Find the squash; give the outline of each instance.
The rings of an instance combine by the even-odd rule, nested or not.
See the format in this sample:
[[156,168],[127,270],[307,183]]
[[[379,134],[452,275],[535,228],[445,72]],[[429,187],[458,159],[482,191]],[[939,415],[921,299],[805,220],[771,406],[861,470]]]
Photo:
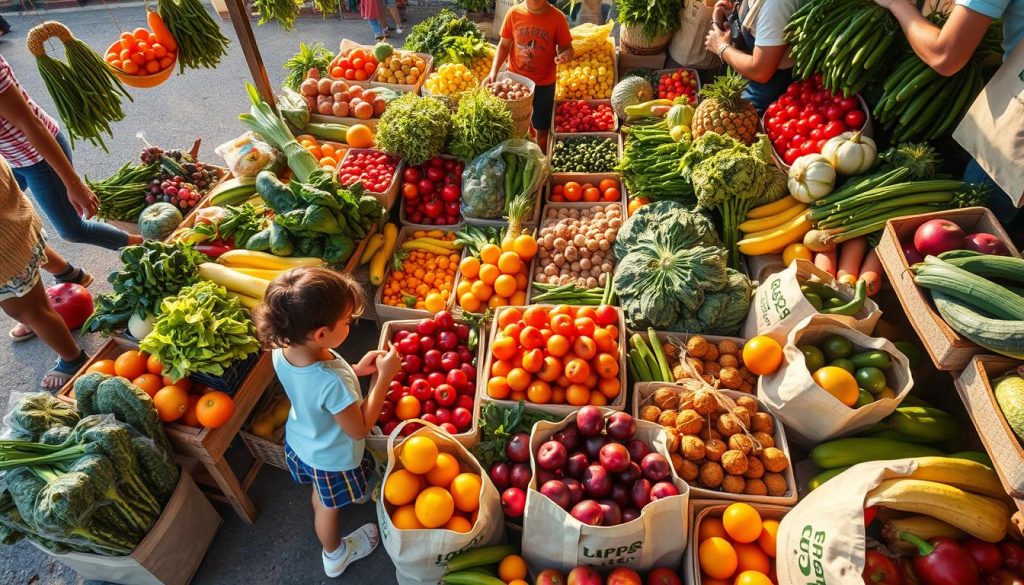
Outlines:
[[952,329],[969,340],[986,349],[1016,359],[1024,359],[1024,321],[996,319],[985,316],[966,303],[938,291],[932,290],[931,295],[940,316]]
[[226,252],[217,258],[217,263],[232,267],[256,268],[274,270],[286,270],[299,267],[321,267],[325,265],[323,259],[307,257],[281,257],[270,254],[248,250],[235,249]]
[[640,77],[626,77],[618,82],[613,89],[611,100],[612,107],[618,117],[624,119],[627,117],[625,109],[628,106],[640,104],[654,99],[654,89],[650,82]]
[[1009,374],[995,381],[993,388],[993,394],[999,407],[1011,428],[1018,438],[1024,441],[1024,380],[1019,375]]
[[788,173],[788,183],[789,192],[794,198],[803,203],[809,203],[822,198],[832,192],[836,178],[836,171],[828,160],[824,156],[817,154],[807,154],[796,159]]
[[170,203],[164,202],[158,202],[150,205],[141,212],[138,221],[140,234],[147,240],[164,240],[182,223],[183,217],[179,209]]
[[269,284],[267,280],[244,274],[222,265],[213,263],[202,263],[199,267],[199,275],[202,279],[211,281],[233,292],[257,299],[262,299]]
[[382,245],[374,255],[370,262],[369,274],[371,283],[375,285],[379,285],[383,282],[386,265],[388,260],[392,257],[397,239],[398,233],[397,225],[389,222],[384,226],[383,231],[384,241]]
[[864,136],[859,132],[846,132],[830,139],[826,142],[822,149],[821,155],[831,163],[837,173],[844,176],[850,176],[862,174],[870,169],[874,164],[877,157],[877,148],[875,143],[871,138]]

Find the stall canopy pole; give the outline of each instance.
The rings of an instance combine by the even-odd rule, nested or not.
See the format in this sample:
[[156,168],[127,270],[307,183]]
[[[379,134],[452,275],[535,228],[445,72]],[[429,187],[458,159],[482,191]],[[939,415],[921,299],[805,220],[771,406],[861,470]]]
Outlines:
[[275,105],[274,93],[264,64],[253,33],[245,0],[226,0],[229,15],[257,90],[263,99],[271,106]]

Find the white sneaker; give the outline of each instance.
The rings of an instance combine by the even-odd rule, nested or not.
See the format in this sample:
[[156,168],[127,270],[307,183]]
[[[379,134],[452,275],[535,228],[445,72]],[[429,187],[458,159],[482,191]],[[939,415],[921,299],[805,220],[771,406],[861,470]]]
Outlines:
[[367,523],[341,540],[345,550],[338,558],[332,558],[326,551],[322,551],[322,558],[326,575],[331,578],[339,577],[350,564],[369,555],[375,549],[379,542],[379,533],[377,527],[372,523]]

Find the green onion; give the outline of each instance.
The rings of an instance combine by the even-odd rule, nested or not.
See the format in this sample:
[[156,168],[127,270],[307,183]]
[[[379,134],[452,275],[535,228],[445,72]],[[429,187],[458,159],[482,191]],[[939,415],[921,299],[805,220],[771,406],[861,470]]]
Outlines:
[[261,99],[255,87],[251,84],[247,84],[247,88],[252,104],[249,114],[242,113],[239,118],[249,129],[259,134],[273,146],[280,150],[287,158],[288,165],[300,182],[306,182],[310,176],[319,170],[318,160],[297,142],[284,121],[269,105]]

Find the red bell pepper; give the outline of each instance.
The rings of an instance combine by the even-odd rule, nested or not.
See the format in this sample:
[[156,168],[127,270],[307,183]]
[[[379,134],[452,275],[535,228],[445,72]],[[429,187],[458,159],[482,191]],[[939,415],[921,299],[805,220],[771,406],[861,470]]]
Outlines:
[[975,538],[971,538],[962,542],[962,545],[971,556],[974,561],[975,565],[981,573],[985,574],[995,572],[1003,567],[1003,561],[999,547],[995,544],[987,542]]
[[866,530],[871,525],[875,518],[877,514],[878,510],[878,506],[871,506],[864,509],[864,525]]
[[916,546],[919,554],[913,558],[914,569],[922,585],[979,585],[978,571],[970,554],[957,541],[944,537],[937,537],[928,542],[910,533],[902,532],[900,538]]
[[229,251],[234,249],[234,246],[224,240],[217,239],[196,245],[196,249],[200,252],[214,259]]
[[876,550],[868,550],[866,554],[865,567],[862,575],[866,585],[902,585],[901,572],[899,567],[891,558]]

